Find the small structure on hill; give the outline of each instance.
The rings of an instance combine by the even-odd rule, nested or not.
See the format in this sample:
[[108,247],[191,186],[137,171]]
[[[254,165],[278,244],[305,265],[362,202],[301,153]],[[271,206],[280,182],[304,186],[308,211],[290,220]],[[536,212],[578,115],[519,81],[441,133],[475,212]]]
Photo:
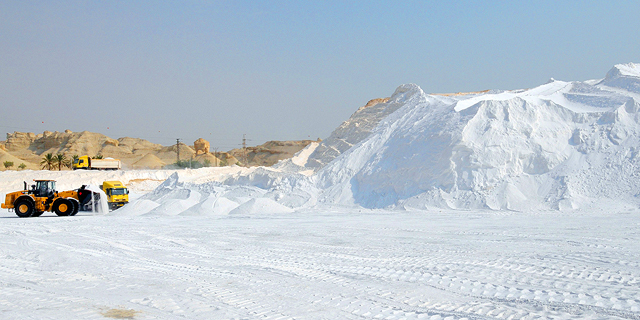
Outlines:
[[202,152],[202,154],[206,154],[210,152],[210,143],[206,140],[202,138],[200,138],[195,141],[194,142],[194,149],[196,153],[196,156]]

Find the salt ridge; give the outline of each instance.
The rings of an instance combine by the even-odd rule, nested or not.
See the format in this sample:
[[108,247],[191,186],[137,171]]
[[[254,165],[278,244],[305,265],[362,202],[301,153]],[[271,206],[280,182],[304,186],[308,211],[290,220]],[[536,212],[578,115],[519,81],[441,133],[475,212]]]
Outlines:
[[[319,172],[318,177],[322,203],[354,204],[368,208],[396,207],[411,208],[445,207],[457,209],[488,208],[497,210],[566,209],[604,205],[637,206],[640,182],[635,174],[640,168],[636,152],[640,146],[638,112],[640,108],[634,91],[640,82],[635,64],[616,66],[613,70],[625,70],[623,78],[616,72],[609,72],[606,79],[594,86],[587,83],[554,81],[530,90],[449,98],[457,101],[427,95],[416,85],[405,85],[400,88],[406,104],[383,120],[372,134]],[[395,93],[391,100],[399,98]]]

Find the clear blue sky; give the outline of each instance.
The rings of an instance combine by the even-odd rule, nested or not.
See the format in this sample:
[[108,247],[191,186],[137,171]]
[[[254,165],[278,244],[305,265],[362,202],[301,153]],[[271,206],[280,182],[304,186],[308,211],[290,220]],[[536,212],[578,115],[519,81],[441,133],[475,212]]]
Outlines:
[[169,146],[179,137],[189,144],[201,136],[223,151],[238,147],[245,133],[251,146],[265,141],[326,138],[330,132],[370,99],[389,96],[402,83],[417,83],[426,93],[528,88],[540,85],[552,77],[561,80],[584,80],[602,78],[615,63],[640,62],[640,1],[212,1],[0,1],[0,132],[62,130],[101,132],[113,138],[127,136],[143,138]]

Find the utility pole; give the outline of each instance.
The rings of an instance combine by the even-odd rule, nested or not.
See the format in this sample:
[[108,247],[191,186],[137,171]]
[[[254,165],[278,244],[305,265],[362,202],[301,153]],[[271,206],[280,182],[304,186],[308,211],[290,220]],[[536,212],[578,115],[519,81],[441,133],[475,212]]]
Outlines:
[[246,146],[246,134],[243,134],[242,144],[243,148],[243,162],[244,166],[248,167],[247,161]]
[[180,161],[180,153],[179,149],[180,145],[180,139],[178,139],[180,138],[176,139],[176,145],[177,159],[177,163],[181,162]]

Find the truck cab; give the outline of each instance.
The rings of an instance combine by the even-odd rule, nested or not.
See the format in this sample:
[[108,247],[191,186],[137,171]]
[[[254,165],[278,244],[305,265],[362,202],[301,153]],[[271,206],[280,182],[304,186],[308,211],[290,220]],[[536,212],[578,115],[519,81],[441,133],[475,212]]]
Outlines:
[[87,155],[79,157],[73,161],[73,170],[80,169],[89,169],[90,167],[90,159]]
[[129,190],[125,187],[123,183],[119,181],[104,181],[102,185],[102,189],[107,196],[107,201],[109,205],[109,210],[114,210],[119,208],[123,206],[129,202]]

